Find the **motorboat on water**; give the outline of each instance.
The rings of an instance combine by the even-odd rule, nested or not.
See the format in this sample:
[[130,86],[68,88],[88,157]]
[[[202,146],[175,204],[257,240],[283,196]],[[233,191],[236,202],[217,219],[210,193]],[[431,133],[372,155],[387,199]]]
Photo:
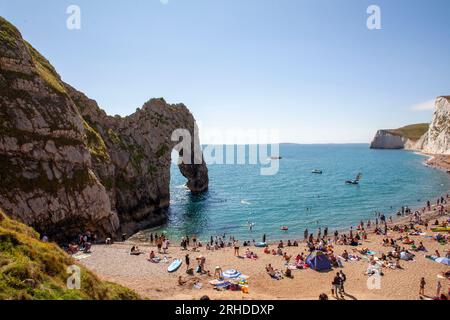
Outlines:
[[273,160],[280,160],[283,158],[280,156],[271,156],[270,159]]
[[362,176],[362,173],[358,173],[358,174],[354,180],[346,180],[346,184],[358,185],[360,180],[361,180]]
[[312,173],[315,174],[322,174],[323,173],[322,170],[316,169],[312,170]]
[[286,226],[282,226],[280,229],[283,231],[288,231],[288,227]]

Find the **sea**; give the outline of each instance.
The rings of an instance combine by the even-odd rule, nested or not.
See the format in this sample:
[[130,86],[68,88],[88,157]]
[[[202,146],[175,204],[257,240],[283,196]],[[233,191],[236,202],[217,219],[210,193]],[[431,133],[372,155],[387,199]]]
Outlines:
[[[335,229],[342,230],[356,225],[361,221],[374,220],[378,211],[394,218],[402,206],[413,208],[422,207],[427,200],[435,201],[438,196],[447,193],[450,189],[450,174],[424,165],[426,157],[417,153],[401,150],[371,150],[368,144],[343,144],[315,145],[281,144],[279,148],[280,159],[278,172],[273,175],[261,175],[262,164],[250,164],[248,160],[243,164],[209,164],[209,191],[200,195],[193,195],[185,186],[186,180],[179,171],[175,163],[171,166],[171,201],[168,220],[165,225],[147,230],[143,233],[165,233],[172,239],[178,239],[186,235],[195,235],[202,240],[208,240],[212,236],[233,236],[241,241],[248,240],[260,241],[265,233],[268,241],[276,241],[280,239],[302,239],[305,228],[311,232],[328,227],[331,234]],[[354,179],[358,173],[363,173],[359,185],[349,185],[344,182],[349,179]],[[322,170],[322,174],[311,173],[314,169]],[[289,227],[287,231],[281,230],[283,226]]]

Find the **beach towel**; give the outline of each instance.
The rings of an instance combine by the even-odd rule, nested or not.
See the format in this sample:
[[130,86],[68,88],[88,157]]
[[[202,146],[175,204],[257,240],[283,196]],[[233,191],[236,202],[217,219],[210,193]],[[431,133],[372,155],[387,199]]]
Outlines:
[[202,288],[202,284],[200,283],[195,283],[193,286],[193,288],[197,289],[201,289]]

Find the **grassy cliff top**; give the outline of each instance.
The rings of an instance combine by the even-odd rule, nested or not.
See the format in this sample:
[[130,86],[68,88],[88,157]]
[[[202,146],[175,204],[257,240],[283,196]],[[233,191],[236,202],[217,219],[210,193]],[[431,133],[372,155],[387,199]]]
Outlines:
[[401,128],[396,129],[392,129],[386,130],[388,132],[392,134],[401,136],[409,139],[414,141],[418,140],[428,131],[429,125],[428,123],[422,123],[420,124],[416,124],[405,126]]
[[33,229],[8,217],[0,210],[0,300],[13,299],[48,299],[52,300],[73,299],[124,300],[139,299],[138,295],[131,290],[116,284],[102,281],[84,267],[77,265],[81,270],[81,288],[77,290],[67,289],[66,280],[71,275],[67,273],[67,267],[76,264],[76,261],[55,244],[40,241],[39,236]]

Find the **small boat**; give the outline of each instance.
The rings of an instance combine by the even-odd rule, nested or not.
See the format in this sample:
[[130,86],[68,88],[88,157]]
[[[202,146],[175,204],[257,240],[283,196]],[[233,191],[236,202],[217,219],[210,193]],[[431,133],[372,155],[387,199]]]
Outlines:
[[284,231],[288,231],[288,227],[286,226],[282,226],[280,229]]
[[346,180],[346,184],[358,185],[360,180],[362,176],[362,173],[358,173],[358,174],[354,180]]
[[315,174],[322,174],[323,173],[322,170],[316,169],[312,170],[312,173]]
[[181,266],[182,262],[180,259],[175,259],[168,267],[167,271],[170,273],[174,272]]
[[267,244],[264,242],[257,242],[259,243],[255,243],[255,247],[260,247],[258,248],[267,247]]
[[273,160],[280,160],[283,158],[280,156],[271,156],[270,159]]

